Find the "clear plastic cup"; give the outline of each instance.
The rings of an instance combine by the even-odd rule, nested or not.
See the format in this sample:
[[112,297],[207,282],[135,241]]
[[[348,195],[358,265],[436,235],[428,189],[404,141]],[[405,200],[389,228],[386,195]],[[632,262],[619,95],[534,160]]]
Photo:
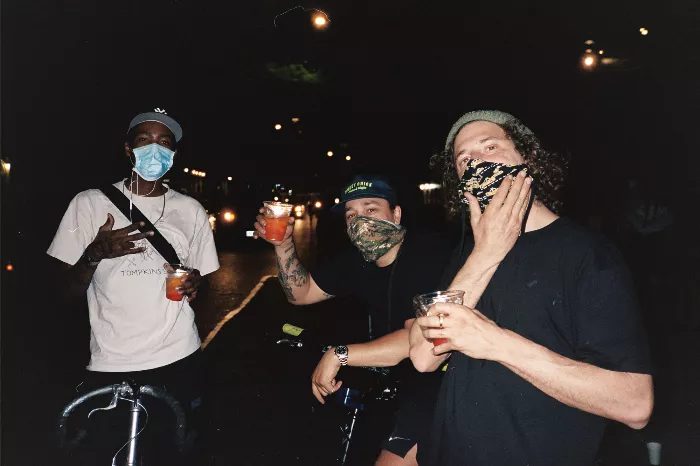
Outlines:
[[[437,303],[446,303],[463,304],[464,291],[456,290],[452,290],[448,291],[438,291],[415,296],[413,299],[413,304],[416,317],[424,317],[432,306]],[[447,340],[443,338],[435,338],[433,341],[434,346],[438,346],[446,342]]]
[[173,301],[181,301],[184,297],[184,295],[179,293],[177,289],[178,287],[182,286],[184,281],[192,270],[192,269],[181,264],[169,264],[173,271],[168,271],[166,277],[166,298]]
[[649,459],[649,465],[661,465],[661,451],[662,447],[661,443],[655,442],[648,442],[647,447]]
[[293,204],[278,202],[266,201],[264,203],[265,231],[265,239],[272,241],[283,241],[287,228],[289,225],[289,219],[293,208]]

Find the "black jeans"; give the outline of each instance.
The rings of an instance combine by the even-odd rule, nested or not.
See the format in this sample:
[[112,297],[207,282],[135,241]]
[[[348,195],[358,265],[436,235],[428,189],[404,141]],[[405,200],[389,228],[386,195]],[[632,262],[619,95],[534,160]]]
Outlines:
[[[202,400],[204,376],[201,349],[192,354],[167,366],[149,370],[130,372],[104,372],[86,371],[83,381],[79,388],[80,394],[108,385],[127,382],[136,387],[149,385],[163,389],[180,403],[186,416],[189,451],[183,456],[177,448],[175,440],[175,417],[167,406],[159,400],[145,395],[141,401],[146,410],[147,414],[142,413],[140,427],[143,431],[138,438],[138,454],[142,459],[139,465],[184,464],[197,454],[201,434],[200,429],[203,406]],[[101,397],[99,401],[91,400],[74,413],[83,428],[87,428],[88,436],[74,457],[78,464],[111,464],[111,460],[120,448],[129,441],[129,430],[130,402],[119,400],[117,409],[96,412],[87,420],[87,413],[93,409],[106,406],[109,402],[108,397]],[[117,464],[122,464],[127,455],[127,446],[118,453]]]

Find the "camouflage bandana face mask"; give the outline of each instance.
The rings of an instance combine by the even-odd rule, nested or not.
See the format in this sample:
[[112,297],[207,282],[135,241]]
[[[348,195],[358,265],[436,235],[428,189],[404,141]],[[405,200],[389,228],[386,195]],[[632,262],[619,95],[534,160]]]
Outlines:
[[402,241],[406,233],[406,229],[402,226],[389,221],[359,216],[352,220],[348,228],[348,235],[352,243],[362,254],[364,259],[368,262],[374,262],[383,256],[393,247]]
[[467,163],[465,171],[458,185],[458,190],[457,194],[460,202],[464,204],[469,204],[463,193],[471,193],[478,201],[482,210],[484,210],[500,186],[501,182],[509,175],[516,176],[519,172],[524,171],[527,175],[527,167],[525,164],[515,165],[511,165],[492,162],[488,162],[478,159],[470,159]]

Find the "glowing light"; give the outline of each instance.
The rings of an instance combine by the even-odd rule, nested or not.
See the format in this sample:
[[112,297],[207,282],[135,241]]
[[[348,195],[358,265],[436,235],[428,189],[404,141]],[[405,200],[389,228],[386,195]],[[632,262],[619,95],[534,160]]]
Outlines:
[[351,156],[349,155],[347,155],[345,159],[348,161],[352,160],[351,159]]
[[278,131],[282,129],[282,125],[281,124],[277,124],[274,126],[275,130],[279,130]]
[[206,172],[201,172],[200,175],[201,177],[205,177],[206,176]]
[[589,48],[590,49],[586,49],[585,52],[588,53],[593,53],[593,50]]
[[216,229],[216,218],[214,215],[210,215],[208,218],[209,223],[213,231],[214,230]]
[[585,66],[590,67],[594,64],[594,58],[589,56],[584,58],[584,64]]
[[589,71],[594,69],[597,66],[598,62],[598,55],[587,53],[589,54],[584,54],[581,59],[581,65],[584,69]]
[[227,179],[228,181],[232,181],[232,177],[229,176]]
[[432,183],[424,183],[418,186],[421,191],[430,191],[442,188],[440,184]]
[[604,54],[604,50],[599,50],[599,55],[603,55]]
[[1,160],[2,171],[9,176],[11,168],[11,163],[3,160],[2,162]]
[[649,30],[643,27],[639,29],[639,32],[644,36],[648,35],[649,31]]
[[288,204],[289,200],[288,198],[287,198],[285,198],[285,202],[287,202]]
[[337,204],[341,201],[340,200],[339,198],[335,198],[334,203]]
[[276,195],[274,198],[274,201],[279,201],[279,199]]
[[189,171],[189,169],[188,168],[184,168],[184,173],[188,173]]
[[8,263],[5,268],[8,272],[10,272],[14,270],[14,268],[12,264],[10,263]]
[[296,211],[295,213],[296,217],[301,217],[303,214],[304,213],[300,211]]
[[593,45],[595,42],[594,41],[589,39],[590,40],[586,40],[585,43],[587,45]]
[[296,212],[300,212],[303,211],[303,206],[299,205],[298,205],[294,207],[294,211]]
[[233,212],[227,211],[223,213],[223,219],[224,221],[229,223],[234,221],[235,219],[235,215]]
[[322,203],[319,201],[318,201],[313,205],[318,209],[322,207]]
[[332,157],[334,155],[333,151],[328,151],[327,154],[328,157]]
[[322,29],[326,27],[327,27],[328,23],[329,22],[325,16],[325,15],[319,13],[319,14],[314,15],[312,19],[314,27],[318,29]]
[[295,117],[290,120],[294,123],[297,123],[301,120],[297,117]]

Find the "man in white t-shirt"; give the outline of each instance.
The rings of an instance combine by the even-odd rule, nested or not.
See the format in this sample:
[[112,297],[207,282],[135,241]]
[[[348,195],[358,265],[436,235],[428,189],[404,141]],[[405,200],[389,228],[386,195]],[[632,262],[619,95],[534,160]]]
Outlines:
[[[182,134],[180,125],[162,111],[138,114],[131,122],[127,132],[125,152],[133,167],[130,176],[114,184],[129,200],[130,209],[128,218],[98,188],[81,192],[71,202],[47,253],[63,263],[66,294],[75,297],[87,295],[91,333],[90,345],[91,355],[83,386],[88,389],[129,380],[138,385],[148,384],[163,387],[184,406],[185,412],[193,413],[201,403],[201,360],[200,341],[190,303],[196,296],[203,277],[219,269],[219,265],[213,236],[206,212],[197,201],[164,185],[161,178],[172,166]],[[173,247],[181,263],[194,269],[178,290],[184,296],[180,302],[166,299],[166,261],[148,240],[154,233],[131,220],[134,207],[138,208]],[[111,435],[123,444],[123,436],[127,431],[126,425],[117,425]],[[111,457],[116,450],[105,452]]]

